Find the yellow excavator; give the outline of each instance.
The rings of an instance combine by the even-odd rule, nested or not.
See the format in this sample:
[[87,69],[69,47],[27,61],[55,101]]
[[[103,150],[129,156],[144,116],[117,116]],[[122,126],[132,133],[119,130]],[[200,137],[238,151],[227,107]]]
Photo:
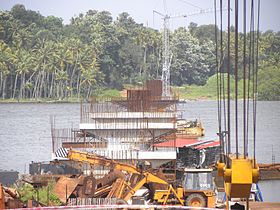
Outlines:
[[[177,187],[177,193],[180,198],[184,201],[184,206],[201,207],[205,207],[214,208],[216,203],[216,194],[214,190],[214,184],[212,174],[213,169],[190,169],[186,168],[182,177],[182,183],[180,187]],[[154,196],[154,201],[158,204],[165,204],[166,198],[170,197],[170,192],[167,190],[156,190]],[[172,198],[168,199],[168,203],[172,203]]]
[[[113,185],[117,185],[114,192],[111,191],[108,196],[121,199],[126,202],[131,199],[135,192],[141,188],[146,184],[154,183],[166,186],[165,190],[155,190],[153,198],[154,203],[163,204],[170,204],[207,207],[215,207],[215,194],[212,188],[212,178],[209,178],[209,174],[210,170],[191,170],[186,170],[184,176],[184,182],[183,180],[184,187],[179,187],[175,189],[172,185],[163,179],[155,175],[145,168],[145,165],[139,164],[136,166],[109,159],[90,153],[70,149],[67,156],[69,160],[87,163],[91,165],[104,166],[108,168],[125,172],[127,179],[117,179]],[[201,178],[205,181],[200,181],[201,186],[198,184],[200,179]],[[193,186],[195,182],[197,186]]]
[[[174,188],[169,183],[148,171],[143,168],[146,168],[142,165],[138,165],[138,167],[129,164],[118,162],[114,160],[105,158],[94,154],[70,149],[67,158],[73,161],[77,161],[87,163],[91,165],[103,166],[107,167],[111,169],[123,171],[128,175],[128,180],[117,179],[115,183],[119,183],[118,184],[117,192],[111,193],[113,197],[119,198],[127,202],[135,193],[138,190],[145,184],[154,183],[160,184],[168,186],[168,191],[175,196],[180,204],[184,206],[184,201],[180,198]],[[165,204],[167,203],[167,197],[166,199]],[[131,179],[137,180],[136,182]]]

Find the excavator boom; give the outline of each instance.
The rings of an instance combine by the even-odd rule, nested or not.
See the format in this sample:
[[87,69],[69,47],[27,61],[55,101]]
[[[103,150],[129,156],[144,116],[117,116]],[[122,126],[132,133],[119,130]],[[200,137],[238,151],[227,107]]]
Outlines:
[[130,174],[138,174],[141,178],[136,184],[136,185],[131,187],[129,183],[129,182],[121,184],[121,186],[127,185],[125,186],[127,186],[129,190],[123,195],[121,192],[125,191],[123,189],[116,193],[118,197],[126,201],[128,201],[135,193],[138,190],[145,184],[148,183],[155,183],[167,185],[169,186],[169,191],[173,193],[178,200],[181,205],[185,205],[183,201],[178,195],[174,189],[169,183],[153,174],[147,171],[138,169],[136,166],[128,164],[118,162],[114,160],[105,158],[97,155],[85,152],[70,149],[67,156],[70,160],[81,162],[89,163],[89,164],[109,167],[114,169],[117,170],[125,171]]
[[122,170],[126,171],[130,173],[140,174],[140,171],[134,166],[129,164],[121,163],[111,159],[104,158],[94,154],[70,149],[67,157],[68,158],[71,160],[81,162],[85,162],[93,165],[97,165],[109,167],[113,168],[117,170]]

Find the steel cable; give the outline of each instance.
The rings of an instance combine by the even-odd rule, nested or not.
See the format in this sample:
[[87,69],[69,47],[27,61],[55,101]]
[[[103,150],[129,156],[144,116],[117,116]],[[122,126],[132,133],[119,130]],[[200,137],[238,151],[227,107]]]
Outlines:
[[236,125],[235,129],[236,133],[236,156],[237,160],[239,158],[238,151],[238,0],[235,0],[235,115]]
[[[221,129],[220,127],[219,136],[220,134],[222,139],[222,70],[221,72],[222,68],[223,51],[222,48],[223,47],[222,40],[223,39],[222,32],[222,16],[220,16],[220,28],[221,26],[220,31],[220,55],[219,66],[218,71],[219,69],[219,75],[218,73],[219,77],[219,114],[220,120],[219,118]],[[222,0],[220,0],[220,4],[222,4]],[[222,140],[223,142],[223,139]]]
[[[223,112],[224,124],[224,128],[222,132],[223,141],[224,143],[224,139],[227,143],[227,135],[224,134],[224,133],[227,129],[227,125],[226,108],[226,104],[225,99],[226,101],[225,94],[225,86],[224,69],[224,58],[223,41],[223,28],[222,23],[223,25],[223,19],[222,17],[223,13],[223,9],[222,0],[220,0],[220,10],[221,26],[220,32],[221,30],[221,62],[220,66],[221,82],[221,88],[219,89],[223,90],[221,92],[221,99],[223,96]],[[221,105],[222,107],[222,103],[221,101]],[[222,110],[221,111],[222,113]]]
[[246,133],[247,142],[247,146],[248,148],[249,130],[249,121],[250,115],[249,117],[250,105],[249,101],[250,99],[250,84],[252,83],[251,80],[251,75],[252,63],[253,57],[252,59],[253,51],[253,44],[252,46],[254,31],[254,9],[253,11],[254,5],[254,0],[251,0],[251,9],[250,26],[249,42],[249,46],[248,65],[248,80],[247,97],[247,102],[248,100],[247,107],[247,123],[246,121],[247,126]]
[[218,119],[218,127],[220,146],[220,161],[222,161],[222,150],[224,150],[224,148],[222,148],[223,143],[222,145],[221,128],[221,118],[220,101],[220,85],[219,72],[219,68],[218,51],[218,36],[217,29],[218,31],[217,22],[217,13],[216,4],[216,0],[214,0],[214,4],[215,22],[215,43],[216,49],[215,47],[216,55],[216,72],[217,78],[216,76],[217,90],[217,95]]
[[228,51],[228,62],[227,69],[228,67],[227,74],[227,88],[228,104],[227,103],[228,109],[227,111],[228,115],[228,135],[227,133],[228,139],[227,137],[228,141],[228,152],[229,154],[231,150],[230,146],[231,148],[230,131],[230,0],[228,0],[228,41],[227,45]]
[[247,157],[246,144],[246,108],[246,0],[244,0],[243,11],[243,31],[244,35],[243,52],[243,148],[244,152],[243,154],[244,158]]
[[255,95],[255,99],[254,104],[255,102],[254,119],[254,147],[253,145],[254,151],[254,167],[256,167],[256,130],[257,116],[256,111],[257,113],[257,106],[258,88],[258,62],[259,44],[259,31],[260,13],[260,0],[258,0],[258,4],[257,19],[257,36],[256,45],[257,43],[256,50],[256,67],[255,90],[256,94]]
[[254,144],[255,135],[254,131],[255,127],[254,129],[255,113],[255,92],[256,94],[255,85],[256,80],[255,75],[255,23],[254,21],[255,17],[254,4],[254,0],[252,0],[251,8],[252,12],[252,44],[251,55],[252,59],[251,64],[252,62],[252,69],[251,67],[252,73],[252,110],[253,114],[252,118],[253,130],[253,149],[255,145]]

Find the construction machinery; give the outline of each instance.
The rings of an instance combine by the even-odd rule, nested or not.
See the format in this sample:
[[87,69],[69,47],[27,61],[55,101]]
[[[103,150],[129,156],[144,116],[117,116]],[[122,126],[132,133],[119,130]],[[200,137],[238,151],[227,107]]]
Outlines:
[[[246,5],[246,1],[242,1],[243,5],[243,16],[241,20],[243,21],[243,44],[240,44],[238,37],[239,31],[238,27],[240,23],[239,18],[240,13],[239,8],[239,1],[235,0],[235,4],[234,14],[235,18],[234,27],[234,45],[231,45],[231,18],[229,14],[230,8],[230,3],[228,3],[227,32],[227,51],[223,51],[223,14],[221,10],[220,15],[220,36],[219,38],[220,44],[218,44],[218,32],[215,28],[216,56],[217,80],[218,127],[219,131],[218,134],[221,146],[220,151],[220,158],[217,164],[218,171],[218,175],[224,178],[224,186],[226,198],[226,207],[230,209],[229,202],[238,199],[241,201],[246,201],[246,208],[248,210],[252,184],[257,183],[259,178],[259,167],[256,160],[256,134],[258,90],[258,66],[259,34],[260,6],[260,1],[251,0],[250,9],[251,9],[250,26],[250,33],[247,32],[246,24],[248,21],[246,16],[247,12]],[[232,122],[231,110],[232,112],[232,97],[230,84],[231,70],[231,60],[233,48],[230,46],[234,46],[234,76],[235,86],[234,91],[234,108],[235,115]],[[238,106],[239,94],[243,96],[241,113]],[[239,78],[243,80],[243,90],[240,94],[238,83]],[[252,150],[253,157],[249,158],[249,149],[251,146],[248,140],[252,141]],[[242,59],[238,52],[240,45],[243,48]],[[217,12],[215,8],[215,25],[217,25]],[[240,70],[240,59],[243,65],[242,74]],[[241,123],[239,117],[239,113],[243,115]],[[223,1],[220,1],[220,8],[222,8]],[[226,54],[226,65],[223,57]],[[214,6],[216,9],[216,0],[214,0]],[[249,56],[245,51],[250,50]],[[255,19],[257,20],[256,29],[255,28]],[[251,119],[250,112],[252,112],[252,122]],[[227,80],[227,86],[224,85]],[[249,38],[245,37],[248,34]],[[252,139],[249,138],[252,134]],[[235,125],[232,126],[233,121]]]
[[[215,207],[216,198],[214,188],[214,184],[212,174],[212,169],[185,169],[182,178],[182,186],[177,188],[177,193],[180,199],[184,201],[184,205],[188,206],[197,207],[208,207],[212,208]],[[154,197],[154,201],[159,204],[166,204],[166,197],[169,204],[172,200],[170,195],[170,191],[166,190],[156,190]]]
[[0,183],[0,209],[8,209],[23,208],[23,204],[20,200],[17,191],[11,188],[5,187]]
[[[191,16],[199,15],[214,12],[212,8],[204,9],[200,7],[198,7],[199,9],[200,10],[192,13],[179,15],[173,15],[163,14],[157,11],[153,10],[153,14],[157,14],[161,16],[163,20],[163,49],[162,58],[163,62],[162,69],[162,74],[161,78],[163,85],[162,97],[167,97],[167,98],[171,96],[170,81],[170,70],[172,58],[173,55],[170,49],[169,39],[170,35],[169,22],[170,19],[179,18],[188,18]],[[221,11],[226,10],[226,8],[220,8]]]
[[[215,207],[215,194],[213,190],[212,178],[208,176],[211,175],[211,170],[198,170],[200,169],[186,170],[184,173],[183,186],[177,187],[176,189],[169,183],[162,178],[150,172],[151,170],[147,169],[145,164],[137,164],[137,166],[119,162],[90,153],[74,150],[70,150],[67,157],[71,160],[82,162],[94,165],[106,167],[124,172],[125,177],[118,176],[118,178],[113,182],[112,187],[106,198],[111,198],[113,197],[118,198],[126,202],[131,199],[137,190],[148,184],[159,184],[165,188],[161,191],[156,187],[153,193],[154,195],[151,199],[153,202],[161,204],[169,204],[212,207]],[[93,190],[97,187],[96,184],[90,188]]]
[[180,119],[178,120],[177,121],[177,130],[176,135],[178,136],[182,136],[192,138],[196,138],[201,137],[205,135],[205,130],[201,122],[196,119],[197,120],[190,120],[188,121],[184,119]]
[[254,159],[250,159],[245,157],[241,157],[237,158],[233,156],[227,156],[226,159],[227,159],[226,163],[222,161],[217,162],[218,174],[219,176],[223,177],[224,181],[224,185],[226,196],[226,206],[229,207],[229,200],[232,198],[240,198],[246,200],[246,209],[249,209],[249,198],[251,194],[251,187],[253,183],[257,183],[259,178],[259,166],[255,163]]
[[[183,201],[178,195],[176,191],[173,186],[163,179],[146,170],[145,164],[139,164],[136,166],[124,163],[118,162],[114,160],[109,159],[90,153],[74,150],[70,150],[67,157],[71,160],[76,161],[87,163],[93,166],[100,166],[107,167],[114,170],[123,171],[126,177],[120,177],[116,179],[113,183],[110,191],[107,196],[108,199],[113,197],[118,198],[126,202],[131,199],[135,192],[145,185],[148,184],[155,183],[163,185],[168,188],[168,192],[174,196],[177,200],[180,205],[184,205]],[[91,194],[94,195],[94,192],[97,187],[93,180],[91,180]],[[162,203],[167,203],[167,200]]]

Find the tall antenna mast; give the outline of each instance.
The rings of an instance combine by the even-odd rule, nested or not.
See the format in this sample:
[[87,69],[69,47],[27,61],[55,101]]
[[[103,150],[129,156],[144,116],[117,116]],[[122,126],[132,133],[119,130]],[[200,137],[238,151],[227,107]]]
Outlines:
[[[172,54],[170,50],[169,39],[169,33],[170,31],[169,26],[169,22],[170,18],[188,18],[186,17],[202,14],[208,13],[212,13],[215,9],[201,9],[199,11],[187,14],[170,16],[170,15],[160,13],[160,12],[153,10],[153,13],[155,13],[159,15],[163,18],[163,62],[161,79],[162,81],[162,96],[165,97],[169,97],[171,96],[170,85],[170,69],[172,58]],[[226,8],[221,9],[226,11]]]
[[161,79],[162,81],[162,96],[165,97],[170,97],[171,93],[170,92],[170,68],[172,56],[170,56],[169,37],[169,22],[170,16],[166,14],[165,15],[159,12],[154,10],[153,12],[163,17],[163,62]]
[[164,42],[163,48],[164,46],[163,53],[163,63],[162,74],[163,88],[162,96],[166,97],[170,97],[171,93],[170,92],[170,71],[171,59],[169,45],[169,21],[170,17],[166,15],[165,14],[164,21],[164,27],[163,44]]

